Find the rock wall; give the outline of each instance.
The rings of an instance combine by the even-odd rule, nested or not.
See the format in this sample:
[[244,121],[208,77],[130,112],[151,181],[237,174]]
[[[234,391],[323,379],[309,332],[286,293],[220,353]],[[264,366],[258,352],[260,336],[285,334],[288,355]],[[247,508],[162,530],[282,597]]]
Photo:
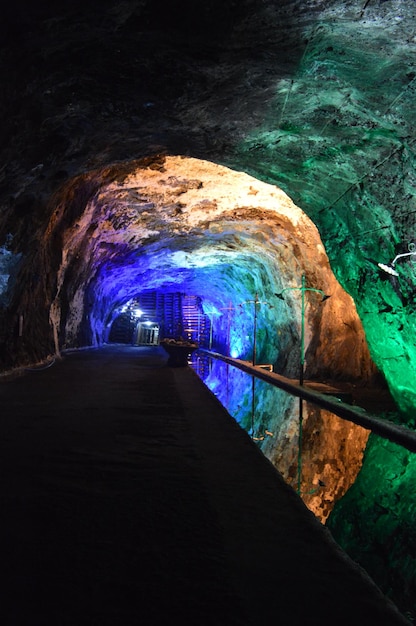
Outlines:
[[[250,302],[257,293],[262,309],[258,316],[258,353],[271,362],[279,361],[296,374],[300,359],[291,355],[291,344],[298,344],[301,330],[299,278],[305,273],[309,284],[332,296],[320,306],[321,296],[311,291],[305,313],[306,351],[306,372],[318,376],[370,379],[374,371],[354,304],[334,278],[316,228],[301,210],[280,190],[248,176],[205,161],[181,157],[164,157],[132,164],[128,174],[125,166],[102,172],[95,171],[74,179],[56,196],[50,220],[42,235],[42,244],[36,257],[30,259],[30,270],[49,277],[31,291],[32,309],[37,310],[36,297],[49,309],[57,349],[103,342],[109,318],[118,306],[144,289],[173,289],[201,295],[210,310],[220,314],[213,318],[214,332],[225,304],[230,300],[238,313],[233,316],[233,336],[239,338],[240,354],[249,355],[252,348],[253,311]],[[282,329],[291,327],[291,339],[283,335]],[[26,307],[23,288],[19,308]],[[284,302],[276,296],[287,289]],[[20,277],[28,271],[23,260]]]
[[366,449],[364,464],[356,482],[344,498],[335,507],[328,520],[328,526],[338,543],[358,562],[367,570],[382,590],[390,596],[407,616],[413,621],[416,614],[416,563],[415,554],[416,536],[415,531],[416,505],[413,498],[416,469],[415,455],[396,445],[371,435]]
[[[308,304],[306,370],[307,376],[361,376],[368,381],[375,371],[366,351],[362,327],[374,362],[383,374],[402,412],[401,419],[414,428],[416,356],[414,256],[404,257],[396,264],[397,276],[383,274],[378,263],[389,264],[397,255],[411,251],[415,243],[415,71],[414,0],[345,1],[247,0],[202,3],[135,0],[121,2],[23,1],[3,8],[1,24],[0,71],[2,75],[0,146],[0,358],[2,369],[40,360],[62,347],[100,343],[116,307],[140,285],[188,285],[197,293],[210,286],[209,304],[219,338],[224,337],[229,323],[219,310],[229,305],[228,292],[237,306],[256,297],[270,303],[270,294],[295,285],[304,270],[309,284],[330,291],[331,299],[319,307],[313,300]],[[362,323],[358,322],[352,303],[321,267],[321,244],[306,245],[305,231],[278,221],[271,210],[253,204],[253,193],[231,209],[215,209],[215,198],[189,186],[200,174],[187,175],[186,191],[178,180],[142,193],[124,182],[146,168],[136,160],[150,155],[149,172],[162,166],[154,154],[189,156],[224,165],[280,187],[313,219],[340,285],[352,296]],[[294,376],[298,374],[299,304],[295,292],[284,302],[272,302],[259,325],[259,358]],[[241,312],[231,338],[234,352],[250,358],[253,319]],[[213,205],[181,206],[191,192]],[[407,502],[404,493],[393,496]]]

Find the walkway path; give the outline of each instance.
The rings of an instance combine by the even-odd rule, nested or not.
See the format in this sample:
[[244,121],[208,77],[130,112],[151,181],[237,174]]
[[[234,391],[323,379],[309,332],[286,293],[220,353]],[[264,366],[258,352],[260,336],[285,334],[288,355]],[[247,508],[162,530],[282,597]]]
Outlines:
[[0,385],[0,532],[2,580],[0,606],[1,626],[119,626],[180,624],[184,626],[335,626],[371,626],[408,624],[368,580],[339,550],[322,527],[245,434],[189,368],[168,368],[163,350],[114,346],[68,354],[49,369],[33,372]]

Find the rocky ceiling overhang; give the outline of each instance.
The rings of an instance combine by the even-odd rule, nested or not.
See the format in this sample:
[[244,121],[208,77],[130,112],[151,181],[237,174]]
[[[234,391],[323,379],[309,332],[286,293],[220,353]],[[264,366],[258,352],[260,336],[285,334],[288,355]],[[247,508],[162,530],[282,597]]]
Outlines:
[[[64,185],[52,200],[54,209],[42,235],[37,233],[38,246],[31,256],[21,261],[13,304],[16,316],[20,318],[20,333],[9,344],[9,356],[20,351],[31,359],[36,351],[49,349],[53,337],[55,354],[62,349],[104,343],[110,325],[125,303],[144,291],[181,292],[199,296],[217,334],[223,334],[230,323],[228,316],[232,310],[230,351],[241,358],[251,358],[253,346],[253,304],[256,297],[259,301],[257,332],[259,358],[285,367],[287,373],[297,376],[299,365],[301,278],[304,274],[308,285],[332,297],[323,304],[321,294],[314,292],[307,298],[306,321],[307,371],[309,375],[369,379],[374,372],[362,328],[352,299],[341,287],[333,275],[317,229],[305,214],[279,188],[213,163],[187,157],[155,157],[78,176]],[[278,298],[285,289],[285,299]]]
[[[134,0],[84,3],[63,1],[23,3],[4,12],[0,58],[3,88],[0,95],[1,124],[0,222],[3,358],[22,360],[28,351],[10,337],[12,321],[23,307],[38,325],[42,348],[33,328],[32,356],[42,356],[55,345],[48,342],[50,306],[62,281],[73,289],[65,294],[67,310],[57,332],[68,341],[81,341],[71,297],[80,294],[75,261],[71,258],[73,277],[62,270],[62,255],[72,228],[85,210],[92,210],[92,196],[109,193],[109,171],[133,175],[132,161],[158,153],[188,155],[241,170],[283,189],[316,223],[335,275],[354,300],[375,362],[385,375],[399,405],[410,412],[415,408],[415,254],[400,258],[395,267],[398,275],[384,274],[378,263],[388,264],[398,255],[414,251],[415,235],[414,100],[415,70],[414,1],[353,0],[349,1],[243,0],[239,3],[207,0],[203,3]],[[272,268],[257,234],[248,243],[243,231],[247,215],[241,215],[241,229],[233,226],[229,240],[242,245],[240,260],[258,259],[260,267]],[[99,240],[106,245],[92,257],[89,278],[108,304],[114,301],[103,273],[99,280],[92,265],[107,257],[106,273],[115,277],[115,260],[111,258],[111,241]],[[183,277],[196,276],[186,259],[198,249],[201,236],[188,224],[180,238],[187,243],[180,247],[172,238],[172,258],[183,259]],[[205,244],[213,259],[216,244],[222,257],[233,254],[214,232]],[[146,235],[149,274],[161,250]],[[137,257],[126,242],[119,256],[133,267]],[[181,223],[181,213],[170,207],[162,220]],[[147,219],[149,231],[157,231],[157,212]],[[98,331],[105,322],[100,311],[93,309]],[[53,214],[59,203],[61,226],[55,229]],[[293,281],[295,260],[287,260],[289,278]],[[260,291],[269,291],[268,269],[264,284]],[[258,227],[250,230],[263,233],[258,214]],[[89,330],[82,341],[93,340]],[[113,198],[124,195],[120,187]]]

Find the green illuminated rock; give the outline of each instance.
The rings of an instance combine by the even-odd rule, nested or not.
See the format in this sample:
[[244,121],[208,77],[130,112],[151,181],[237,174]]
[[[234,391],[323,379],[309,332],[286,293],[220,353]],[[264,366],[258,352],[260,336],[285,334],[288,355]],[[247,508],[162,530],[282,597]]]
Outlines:
[[414,135],[416,75],[414,69],[415,40],[413,31],[414,7],[409,2],[387,3],[382,7],[377,3],[369,3],[363,14],[345,11],[342,16],[335,7],[321,13],[319,22],[311,24],[304,32],[307,43],[301,60],[294,75],[276,80],[274,94],[262,123],[248,134],[240,144],[236,157],[250,172],[279,185],[312,217],[320,231],[337,277],[354,299],[365,329],[371,353],[377,365],[383,372],[400,407],[410,413],[416,406],[414,387],[416,376],[415,308],[416,300],[416,256],[403,258],[396,266],[398,277],[384,274],[377,264],[391,262],[398,253],[404,253],[412,249],[416,238],[415,217],[416,213],[414,152],[416,139]]
[[355,483],[331,513],[327,524],[336,539],[345,550],[367,570],[384,592],[391,596],[404,612],[416,616],[416,538],[414,530],[416,526],[416,502],[414,498],[414,487],[416,479],[416,454],[405,451],[401,447],[371,435],[366,449],[364,465]]

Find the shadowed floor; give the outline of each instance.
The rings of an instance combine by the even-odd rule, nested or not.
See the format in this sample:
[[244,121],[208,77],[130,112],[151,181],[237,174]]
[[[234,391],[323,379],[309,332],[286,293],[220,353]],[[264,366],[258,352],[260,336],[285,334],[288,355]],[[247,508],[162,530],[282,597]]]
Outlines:
[[351,563],[257,448],[189,368],[167,368],[165,353],[159,348],[112,347],[69,353],[52,367],[3,382],[0,386],[0,430],[1,564],[4,580],[1,590],[0,615],[2,626],[121,626],[177,623],[202,626],[261,625],[265,624],[337,626],[395,624],[408,623],[382,595],[361,570]]

